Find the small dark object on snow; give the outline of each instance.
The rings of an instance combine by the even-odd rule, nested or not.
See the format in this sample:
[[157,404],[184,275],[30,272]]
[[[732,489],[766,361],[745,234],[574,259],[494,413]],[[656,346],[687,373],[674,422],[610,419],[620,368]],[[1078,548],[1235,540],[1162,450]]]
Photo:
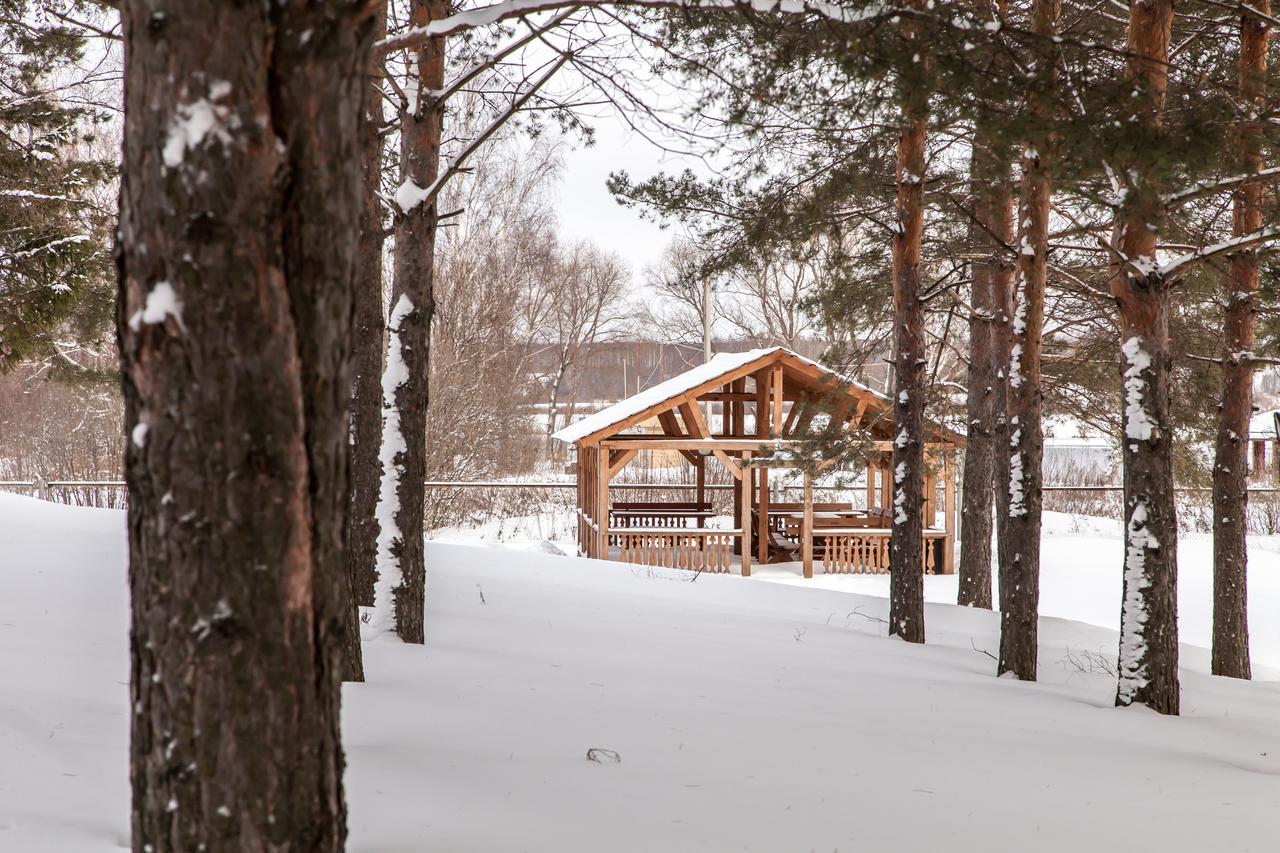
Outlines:
[[599,763],[612,763],[616,764],[621,762],[621,758],[619,753],[613,750],[600,748],[589,748],[586,755],[587,760]]

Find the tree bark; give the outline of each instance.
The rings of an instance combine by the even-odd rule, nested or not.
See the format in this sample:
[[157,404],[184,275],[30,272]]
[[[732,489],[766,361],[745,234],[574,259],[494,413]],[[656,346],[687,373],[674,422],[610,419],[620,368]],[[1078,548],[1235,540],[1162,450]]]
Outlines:
[[[382,171],[383,139],[380,130],[385,121],[381,83],[381,60],[376,57],[370,61],[361,155],[364,179],[364,191],[357,270],[356,301],[353,338],[352,421],[352,476],[350,570],[357,603],[372,607],[376,573],[377,525],[375,518],[379,482],[378,451],[381,434],[381,389],[386,324],[383,301],[384,225],[379,194]],[[386,34],[386,4],[380,0],[375,9],[376,40]]]
[[[1246,356],[1254,349],[1259,271],[1258,253],[1251,249],[1231,255],[1228,272],[1222,397],[1219,413],[1213,476],[1214,538],[1214,596],[1211,668],[1214,675],[1251,679],[1247,609],[1247,508],[1249,427],[1253,405],[1252,395],[1253,367]],[[1255,113],[1239,125],[1237,141],[1240,174],[1254,174],[1263,168],[1263,128],[1258,117],[1265,108],[1269,26],[1255,14],[1241,13],[1238,91],[1242,109]],[[1232,235],[1241,236],[1259,230],[1263,223],[1263,183],[1253,181],[1234,190]],[[1255,7],[1262,15],[1270,15],[1270,0],[1264,0]]]
[[340,851],[346,835],[339,717],[346,583],[349,346],[359,195],[357,138],[363,66],[373,30],[360,4],[181,5],[127,0],[122,4],[125,44],[124,170],[120,199],[118,333],[126,407],[131,601],[131,723],[132,843],[134,851],[303,849]]
[[[439,175],[441,136],[444,107],[433,95],[444,88],[445,37],[431,37],[422,46],[414,59],[418,77],[411,88],[415,98],[401,117],[401,188],[396,197],[401,209],[396,221],[391,321],[388,365],[383,382],[384,430],[381,454],[383,469],[379,500],[378,578],[376,600],[378,631],[393,630],[406,643],[424,643],[425,575],[423,513],[425,501],[426,437],[430,330],[435,305],[433,290],[434,254],[439,209],[435,198],[412,205],[412,193],[430,188]],[[448,14],[447,0],[412,0],[409,26],[422,27]]]
[[[894,502],[890,549],[890,633],[910,642],[925,642],[922,547],[923,522],[925,367],[924,313],[919,274],[924,221],[924,178],[928,106],[927,91],[921,79],[904,79],[902,87],[902,126],[897,146],[896,232],[891,250],[894,300],[895,436],[893,452]],[[917,24],[909,21],[903,24],[909,50],[916,46],[922,58],[924,49]],[[920,66],[918,74],[907,77],[923,77],[925,69]]]
[[[347,555],[347,576],[352,592],[345,635],[345,681],[364,681],[360,628],[359,605],[372,606],[378,531],[375,517],[379,482],[378,454],[381,435],[381,398],[380,387],[384,346],[383,293],[383,223],[379,198],[383,150],[381,130],[384,120],[381,85],[381,58],[371,56],[364,93],[365,105],[360,133],[363,192],[358,243],[352,336],[352,370],[350,408],[351,482],[348,506],[349,541]],[[379,0],[373,7],[374,41],[386,34],[386,0]]]
[[[1168,383],[1170,356],[1168,327],[1169,285],[1159,272],[1155,257],[1158,230],[1164,218],[1160,169],[1152,160],[1136,156],[1119,166],[1126,192],[1118,211],[1118,249],[1131,263],[1112,262],[1110,285],[1118,306],[1125,402],[1124,482],[1126,516],[1124,585],[1116,705],[1143,704],[1163,714],[1179,713],[1178,647],[1176,601],[1176,509],[1174,501]],[[1153,134],[1161,129],[1173,11],[1172,0],[1150,0],[1130,5],[1126,76],[1140,94],[1134,98],[1134,122]]]
[[997,674],[1012,673],[1022,680],[1037,680],[1039,572],[1041,535],[1043,431],[1042,418],[1041,358],[1051,201],[1051,171],[1053,139],[1049,131],[1054,107],[1057,56],[1054,40],[1061,8],[1060,0],[1035,0],[1032,10],[1032,30],[1036,38],[1026,106],[1038,130],[1029,137],[1022,158],[1018,263],[1022,286],[1011,328],[1007,405],[1009,476],[1005,481],[1009,494],[1004,546],[1001,550],[1001,637]]
[[968,424],[962,491],[961,526],[963,542],[958,571],[958,605],[992,609],[992,556],[993,502],[996,489],[996,456],[1004,451],[998,440],[998,424],[1004,415],[995,405],[1004,395],[998,392],[1004,382],[1002,367],[1008,359],[1002,359],[996,331],[1013,278],[1013,266],[1006,257],[1005,247],[1013,244],[1012,189],[1008,153],[985,123],[975,130],[970,170],[975,222],[969,231],[975,245],[990,245],[990,257],[972,264],[971,309],[969,324],[969,370],[966,403]]

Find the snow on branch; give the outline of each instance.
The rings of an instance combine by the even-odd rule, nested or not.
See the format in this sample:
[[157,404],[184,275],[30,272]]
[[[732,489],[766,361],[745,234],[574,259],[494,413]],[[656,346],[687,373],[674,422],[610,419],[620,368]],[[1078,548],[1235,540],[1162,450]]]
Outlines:
[[520,110],[523,106],[570,58],[571,54],[565,53],[528,89],[513,100],[511,104],[467,144],[459,154],[451,160],[445,170],[426,188],[420,188],[408,178],[398,189],[395,196],[396,205],[405,215],[424,203],[431,203],[450,178],[460,171],[467,158],[507,121]]
[[1272,167],[1252,173],[1232,176],[1213,181],[1205,181],[1197,182],[1184,190],[1164,196],[1163,201],[1167,206],[1174,206],[1183,202],[1249,183],[1258,182],[1265,182],[1273,178],[1280,177],[1280,167]]
[[536,13],[574,7],[625,6],[655,8],[684,8],[706,10],[751,11],[759,13],[812,14],[842,23],[856,23],[897,15],[918,16],[921,10],[895,6],[875,5],[859,10],[819,0],[505,0],[500,2],[461,12],[383,39],[375,44],[374,50],[383,53],[415,46],[430,38],[461,32]]
[[1196,263],[1272,240],[1280,236],[1280,227],[1273,226],[1261,229],[1252,233],[1235,237],[1177,256],[1159,268],[1158,273],[1167,280],[1173,279],[1185,272]]

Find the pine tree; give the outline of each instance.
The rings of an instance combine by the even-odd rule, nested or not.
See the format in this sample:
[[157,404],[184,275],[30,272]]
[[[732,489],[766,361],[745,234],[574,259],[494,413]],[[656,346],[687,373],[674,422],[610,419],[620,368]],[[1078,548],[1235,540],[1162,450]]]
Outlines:
[[[1259,260],[1255,249],[1246,249],[1230,256],[1222,366],[1222,388],[1213,471],[1214,595],[1212,657],[1213,674],[1248,679],[1251,675],[1248,629],[1246,576],[1247,558],[1248,443],[1253,397],[1253,353],[1256,343],[1256,317],[1259,282]],[[1247,111],[1236,132],[1238,174],[1255,176],[1263,168],[1261,116],[1266,106],[1270,0],[1261,0],[1253,9],[1241,11],[1238,82],[1240,109]],[[1263,182],[1255,181],[1236,187],[1233,199],[1233,236],[1240,237],[1256,232],[1263,226]]]
[[[383,468],[378,507],[377,585],[387,593],[378,597],[379,618],[405,642],[424,643],[425,563],[423,525],[430,330],[434,309],[433,270],[436,235],[439,221],[438,195],[424,199],[419,195],[434,186],[440,174],[442,129],[446,104],[436,95],[445,88],[446,38],[429,38],[416,49],[409,82],[411,96],[399,115],[401,184],[395,198],[400,209],[396,218],[388,361],[383,380],[383,434],[380,460]],[[410,25],[418,29],[449,14],[448,0],[411,0]]]
[[1001,612],[1001,637],[998,673],[1012,672],[1022,680],[1036,680],[1041,529],[1043,432],[1042,425],[1041,357],[1048,264],[1053,158],[1057,140],[1053,131],[1058,57],[1055,43],[1061,0],[1035,0],[1031,12],[1033,33],[1037,37],[1029,65],[1027,107],[1033,129],[1027,138],[1022,157],[1018,257],[1021,284],[1014,315],[1007,375],[1008,452],[1010,457],[1008,513],[1000,556]]
[[[997,473],[1007,468],[1004,433],[999,427],[1005,403],[1004,366],[1007,362],[1007,346],[1002,346],[1002,330],[1007,326],[1006,307],[1013,284],[1015,266],[1008,252],[1014,241],[1012,154],[1011,141],[1002,133],[998,116],[981,115],[976,118],[971,146],[969,173],[972,219],[969,229],[974,252],[980,249],[986,257],[972,262],[969,321],[969,359],[966,398],[966,442],[963,473],[961,523],[963,541],[958,568],[957,605],[992,609],[992,555],[993,505],[999,484],[1008,480]],[[1002,1],[997,6],[979,2],[979,10],[994,20],[1003,18],[1008,6]]]
[[6,58],[0,66],[0,185],[0,371],[8,371],[21,361],[36,358],[52,359],[55,375],[81,379],[87,370],[67,355],[68,342],[95,343],[105,339],[112,315],[114,292],[109,249],[113,224],[112,212],[97,205],[94,195],[114,174],[114,164],[93,155],[94,135],[107,117],[100,111],[63,98],[57,74],[69,74],[86,47],[82,30],[39,24],[33,13],[39,4],[24,0],[0,0],[0,46]]
[[915,60],[900,80],[901,114],[897,152],[895,229],[892,266],[894,321],[893,357],[894,371],[893,513],[890,552],[890,592],[889,633],[911,642],[924,643],[923,545],[924,427],[926,357],[924,331],[923,291],[920,276],[921,246],[924,234],[924,195],[929,88],[925,85],[929,60],[923,32],[913,21],[903,25],[903,39]]
[[[1169,416],[1169,378],[1171,358],[1169,334],[1169,288],[1156,259],[1157,237],[1166,212],[1160,165],[1151,154],[1134,147],[1117,167],[1125,190],[1117,212],[1118,259],[1112,262],[1111,289],[1119,308],[1120,353],[1124,392],[1125,428],[1123,443],[1125,512],[1125,553],[1117,705],[1144,704],[1161,713],[1178,714],[1179,702],[1177,614],[1176,608],[1177,530]],[[1124,82],[1130,85],[1134,130],[1158,137],[1162,129],[1173,12],[1172,0],[1152,0],[1130,6]]]
[[346,834],[339,713],[348,588],[345,567],[350,328],[361,192],[358,128],[372,26],[365,2],[229,5],[124,0],[125,122],[118,258],[118,327],[126,408],[131,624],[131,764],[133,850],[342,850]]

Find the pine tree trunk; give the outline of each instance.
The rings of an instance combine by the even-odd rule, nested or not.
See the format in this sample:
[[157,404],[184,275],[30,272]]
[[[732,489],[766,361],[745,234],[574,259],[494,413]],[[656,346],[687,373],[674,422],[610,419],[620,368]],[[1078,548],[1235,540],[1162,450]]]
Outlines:
[[195,4],[160,14],[153,3],[123,2],[126,116],[120,226],[118,331],[126,406],[131,608],[131,722],[132,842],[134,851],[299,849],[341,851],[346,835],[339,718],[344,619],[349,602],[344,560],[347,503],[349,346],[359,202],[358,141],[363,65],[372,32],[367,16],[353,3],[308,6]]
[[[910,642],[925,642],[922,546],[923,522],[925,367],[924,306],[921,300],[920,267],[924,220],[924,182],[928,100],[922,81],[903,80],[903,122],[897,146],[896,232],[891,250],[894,300],[895,434],[893,453],[894,500],[891,536],[889,633]],[[903,23],[909,43],[921,40],[913,22]]]
[[[365,123],[362,138],[362,163],[365,182],[357,270],[356,301],[353,338],[351,539],[348,565],[358,605],[373,606],[378,527],[375,519],[379,482],[378,450],[381,437],[381,381],[385,343],[385,315],[383,305],[384,222],[378,197],[382,172],[383,142],[380,130],[385,121],[381,83],[381,61],[376,58],[370,61]],[[375,9],[375,40],[386,33],[386,3],[380,1]]]
[[[382,97],[379,83],[381,63],[375,59],[369,63],[369,82],[364,91],[366,100],[360,132],[363,191],[358,243],[352,336],[352,369],[350,407],[351,485],[348,495],[348,520],[347,579],[351,592],[346,624],[344,681],[364,682],[359,605],[372,605],[377,535],[375,516],[378,482],[378,444],[381,436],[380,385],[383,344],[382,295],[382,263],[383,243],[380,204],[377,196],[380,189],[383,120]],[[386,9],[382,3],[373,12],[375,40],[385,36]]]
[[[384,375],[384,431],[381,454],[383,473],[379,502],[378,588],[385,593],[375,597],[380,629],[393,629],[404,642],[424,642],[425,572],[423,513],[425,504],[426,428],[428,397],[430,328],[435,306],[433,291],[434,251],[439,214],[435,198],[401,210],[396,225],[388,368]],[[441,36],[426,41],[416,54],[416,102],[401,120],[401,200],[412,196],[402,190],[409,184],[421,190],[431,186],[439,174],[443,105],[430,94],[444,89],[445,39]],[[446,0],[412,0],[409,25],[420,28],[448,14]],[[398,376],[390,376],[395,361]]]
[[968,426],[962,491],[961,528],[963,541],[958,570],[958,605],[989,609],[992,605],[992,533],[997,453],[1004,452],[997,443],[998,423],[1002,414],[996,410],[999,388],[1003,383],[995,329],[1004,305],[1003,293],[1011,286],[1013,266],[1005,257],[1002,244],[1013,244],[1012,197],[1008,153],[988,127],[981,124],[975,131],[971,164],[971,189],[975,222],[969,232],[974,245],[988,245],[991,249],[990,257],[972,265],[971,309],[969,327],[969,371],[966,403]]
[[[1247,609],[1246,550],[1249,425],[1252,413],[1252,365],[1245,355],[1254,349],[1257,290],[1259,286],[1259,263],[1256,251],[1246,250],[1231,256],[1228,270],[1222,400],[1220,405],[1213,478],[1214,536],[1214,587],[1212,672],[1216,675],[1251,679]],[[1241,108],[1261,114],[1265,107],[1268,25],[1253,14],[1243,13],[1240,24],[1239,85]],[[1259,230],[1263,223],[1263,183],[1255,182],[1238,187],[1233,197],[1233,235],[1240,236]],[[1242,121],[1237,138],[1240,174],[1253,174],[1262,169],[1262,127],[1257,120]],[[1255,7],[1262,15],[1270,15],[1270,0],[1264,0]]]
[[1037,680],[1038,618],[1042,501],[1042,468],[1043,448],[1041,358],[1052,188],[1051,181],[1053,139],[1048,130],[1054,108],[1057,54],[1054,40],[1061,8],[1060,0],[1035,0],[1031,11],[1033,32],[1036,38],[1026,106],[1040,131],[1028,138],[1022,160],[1018,262],[1022,284],[1011,328],[1007,405],[1009,476],[1005,481],[1009,494],[1004,546],[1001,550],[1001,639],[997,674],[1012,673],[1022,680]]
[[[1168,380],[1171,359],[1168,329],[1169,296],[1167,283],[1158,271],[1155,255],[1158,230],[1165,216],[1158,165],[1137,157],[1121,165],[1128,189],[1118,211],[1119,250],[1135,263],[1113,263],[1110,286],[1118,305],[1125,404],[1124,475],[1125,509],[1125,560],[1117,705],[1144,704],[1163,714],[1179,713],[1178,647],[1176,601],[1176,509],[1174,501]],[[1161,127],[1173,9],[1171,0],[1150,0],[1130,5],[1127,77],[1143,95],[1134,99],[1136,121],[1153,133]]]

